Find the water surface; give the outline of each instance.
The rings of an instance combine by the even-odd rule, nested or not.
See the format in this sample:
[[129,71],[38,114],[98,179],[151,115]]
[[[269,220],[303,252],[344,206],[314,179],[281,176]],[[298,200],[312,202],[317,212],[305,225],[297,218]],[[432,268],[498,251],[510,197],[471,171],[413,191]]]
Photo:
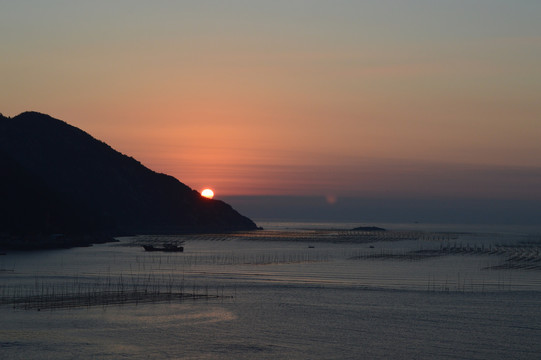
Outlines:
[[[519,231],[493,232],[488,231],[451,233],[446,229],[437,235],[414,239],[380,238],[351,240],[351,233],[329,232],[327,226],[306,231],[281,224],[267,233],[230,235],[122,238],[120,242],[66,250],[10,253],[0,258],[0,294],[5,298],[15,294],[22,296],[79,291],[81,295],[93,291],[161,287],[161,291],[171,291],[208,295],[202,298],[89,306],[26,309],[7,304],[0,306],[0,354],[2,359],[276,359],[389,359],[533,359],[541,352],[541,271],[526,268],[501,268],[512,254],[522,254],[527,266],[536,266],[535,258],[525,258],[538,250],[540,236]],[[185,240],[185,253],[145,253],[139,243]],[[474,250],[414,260],[409,254],[413,251],[444,249],[447,245],[463,249],[503,249],[501,253],[488,254]]]

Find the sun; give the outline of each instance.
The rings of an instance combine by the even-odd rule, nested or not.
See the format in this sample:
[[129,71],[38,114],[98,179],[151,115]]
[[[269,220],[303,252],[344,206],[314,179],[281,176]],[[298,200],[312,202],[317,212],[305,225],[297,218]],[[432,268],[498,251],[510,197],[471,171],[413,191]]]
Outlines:
[[210,189],[206,188],[208,189],[204,189],[201,193],[202,196],[206,198],[211,199],[214,197],[214,192]]

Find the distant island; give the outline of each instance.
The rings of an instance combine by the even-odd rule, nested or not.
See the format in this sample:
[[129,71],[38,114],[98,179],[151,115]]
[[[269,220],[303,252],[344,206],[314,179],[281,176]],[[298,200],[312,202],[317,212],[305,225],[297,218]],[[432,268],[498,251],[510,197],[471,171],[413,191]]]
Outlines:
[[386,231],[386,229],[378,227],[372,226],[360,226],[362,227],[357,227],[352,229],[352,231]]
[[0,115],[0,165],[2,174],[0,181],[0,249],[29,249],[83,246],[112,240],[114,236],[133,234],[161,234],[219,232],[257,229],[256,223],[240,214],[223,201],[207,199],[172,176],[154,172],[136,160],[117,151],[83,131],[62,121],[37,112],[25,112],[12,118]]

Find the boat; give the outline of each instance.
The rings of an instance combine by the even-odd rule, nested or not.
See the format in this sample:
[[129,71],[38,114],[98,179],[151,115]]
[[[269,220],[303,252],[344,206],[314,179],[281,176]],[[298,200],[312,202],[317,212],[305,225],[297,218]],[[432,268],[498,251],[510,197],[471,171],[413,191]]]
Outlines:
[[154,251],[171,252],[183,252],[184,249],[183,246],[179,246],[174,244],[164,244],[163,247],[156,247],[152,245],[142,245],[145,251],[149,251],[150,252]]

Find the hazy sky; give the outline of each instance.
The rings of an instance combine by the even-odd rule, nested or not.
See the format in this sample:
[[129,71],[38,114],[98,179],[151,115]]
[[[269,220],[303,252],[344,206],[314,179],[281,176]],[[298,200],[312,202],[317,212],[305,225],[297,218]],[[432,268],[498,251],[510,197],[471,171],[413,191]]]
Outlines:
[[59,118],[86,131],[156,171],[168,173],[197,190],[210,186],[220,195],[320,195],[332,199],[348,196],[383,195],[541,199],[541,0],[492,0],[256,1],[84,1],[0,0],[0,112],[9,117],[26,110],[35,110]]

